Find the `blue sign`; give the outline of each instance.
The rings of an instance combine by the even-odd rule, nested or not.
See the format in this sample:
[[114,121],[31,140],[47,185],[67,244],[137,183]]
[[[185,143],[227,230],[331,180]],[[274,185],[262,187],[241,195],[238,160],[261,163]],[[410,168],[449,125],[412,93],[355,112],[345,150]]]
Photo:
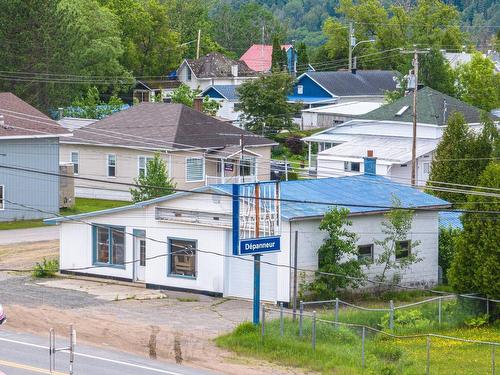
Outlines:
[[263,254],[272,252],[276,252],[280,251],[280,238],[278,235],[273,237],[266,237],[250,239],[245,239],[240,241],[240,248],[239,255],[248,255]]

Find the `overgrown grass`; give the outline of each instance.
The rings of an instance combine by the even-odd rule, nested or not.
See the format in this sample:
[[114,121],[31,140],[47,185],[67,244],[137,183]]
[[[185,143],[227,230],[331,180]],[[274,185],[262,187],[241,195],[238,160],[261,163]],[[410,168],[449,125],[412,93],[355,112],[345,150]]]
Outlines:
[[[318,321],[316,326],[317,348],[313,351],[311,343],[312,323],[310,318],[304,318],[303,338],[298,337],[299,330],[298,323],[285,318],[284,336],[280,338],[280,326],[279,319],[266,322],[264,339],[261,338],[261,327],[256,327],[249,323],[244,323],[231,333],[217,338],[216,343],[220,346],[241,354],[263,359],[284,365],[304,368],[326,374],[424,374],[426,363],[426,337],[396,339],[366,330],[365,354],[365,369],[361,369],[361,327],[348,328],[343,325],[337,328],[332,324]],[[487,326],[472,328],[466,327],[465,320],[477,311],[476,307],[459,305],[461,302],[443,304],[443,321],[441,325],[430,319],[437,311],[430,305],[424,308],[396,312],[394,333],[408,335],[433,332],[445,335],[494,342],[500,342],[500,326],[494,324]],[[491,373],[491,346],[465,343],[436,338],[431,338],[430,374],[484,374]],[[366,325],[383,329],[384,313],[355,311],[351,309],[342,309],[339,314],[339,321]],[[331,312],[318,311],[318,316],[325,319],[333,319]]]
[[102,199],[80,198],[76,198],[74,207],[66,209],[61,209],[60,212],[61,215],[70,215],[89,212],[118,207],[119,207],[131,204],[132,203],[127,201],[107,200]]
[[[60,209],[60,215],[70,215],[95,211],[122,206],[132,203],[125,201],[107,200],[83,198],[76,198],[75,206],[68,209]],[[0,230],[23,229],[41,227],[45,226],[44,221],[40,219],[38,220],[20,220],[4,222],[0,222]]]

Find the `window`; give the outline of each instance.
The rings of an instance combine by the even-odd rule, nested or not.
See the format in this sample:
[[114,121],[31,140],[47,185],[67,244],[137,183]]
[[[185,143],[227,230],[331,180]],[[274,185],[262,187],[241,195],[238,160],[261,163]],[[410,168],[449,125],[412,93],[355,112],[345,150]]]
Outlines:
[[331,148],[335,146],[334,145],[333,143],[328,143],[329,142],[325,143],[321,143],[319,144],[320,146],[320,152]]
[[202,181],[204,178],[204,162],[203,158],[186,158],[186,180],[187,182],[191,182]]
[[168,239],[169,247],[169,269],[168,271],[169,275],[178,275],[192,277],[196,277],[196,248],[197,246],[196,241],[183,239]]
[[411,241],[407,240],[403,241],[397,241],[396,244],[396,260],[401,259],[407,258],[410,254],[411,250]]
[[153,160],[153,157],[141,156],[139,156],[138,161],[138,176],[141,177],[147,175],[147,173],[148,163]]
[[297,88],[297,93],[298,95],[302,95],[303,93],[303,85],[298,85]]
[[117,227],[111,227],[99,225],[93,227],[94,258],[94,263],[112,265],[124,266],[125,260],[125,228]]
[[5,193],[5,189],[4,185],[0,185],[0,210],[3,210],[5,207],[4,201]]
[[190,68],[188,66],[187,69],[187,78],[186,76],[187,81],[191,81],[192,79],[192,73]]
[[74,174],[77,175],[78,175],[79,171],[79,153],[75,151],[74,150],[71,154],[70,159],[71,157],[71,163],[73,164],[74,170]]
[[365,263],[373,263],[373,244],[368,244],[370,245],[362,245],[358,246],[358,261]]
[[240,168],[240,176],[255,176],[256,172],[256,159],[257,158],[253,157],[244,156],[241,161]]
[[428,174],[430,170],[430,163],[427,162],[423,163],[423,165],[424,173]]
[[344,164],[344,170],[346,171],[359,172],[360,170],[360,163],[358,162],[351,162],[345,161]]
[[110,177],[116,177],[116,155],[110,154],[107,157],[107,176]]
[[234,102],[234,106],[233,110],[234,112],[241,111],[242,109],[242,104],[239,102],[235,103]]
[[141,239],[139,242],[139,265],[141,266],[145,266],[146,264],[146,241],[145,239]]

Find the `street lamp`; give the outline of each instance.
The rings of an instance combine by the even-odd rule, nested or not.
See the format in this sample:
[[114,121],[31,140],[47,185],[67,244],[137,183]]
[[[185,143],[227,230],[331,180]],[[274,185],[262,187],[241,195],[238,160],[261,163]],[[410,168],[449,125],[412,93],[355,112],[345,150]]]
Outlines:
[[349,26],[349,69],[351,72],[353,67],[352,58],[352,54],[354,49],[359,45],[363,43],[371,43],[375,42],[375,38],[373,37],[368,40],[366,40],[360,41],[356,43],[356,39],[354,35],[354,32],[352,23],[350,23]]

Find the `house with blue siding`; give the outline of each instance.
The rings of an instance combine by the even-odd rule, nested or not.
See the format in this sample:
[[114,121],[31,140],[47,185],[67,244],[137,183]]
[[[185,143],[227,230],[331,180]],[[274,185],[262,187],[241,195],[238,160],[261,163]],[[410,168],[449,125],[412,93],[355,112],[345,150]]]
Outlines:
[[306,72],[299,76],[294,86],[293,94],[288,97],[290,101],[304,103],[307,108],[315,107],[328,104],[355,101],[382,103],[385,101],[385,95],[387,91],[393,91],[397,89],[399,73],[394,71],[370,70],[355,70],[351,71],[312,71]]
[[[0,221],[9,221],[45,218],[53,215],[59,211],[59,156],[59,137],[71,135],[68,131],[44,114],[11,93],[0,93]],[[29,171],[36,169],[36,173]]]

